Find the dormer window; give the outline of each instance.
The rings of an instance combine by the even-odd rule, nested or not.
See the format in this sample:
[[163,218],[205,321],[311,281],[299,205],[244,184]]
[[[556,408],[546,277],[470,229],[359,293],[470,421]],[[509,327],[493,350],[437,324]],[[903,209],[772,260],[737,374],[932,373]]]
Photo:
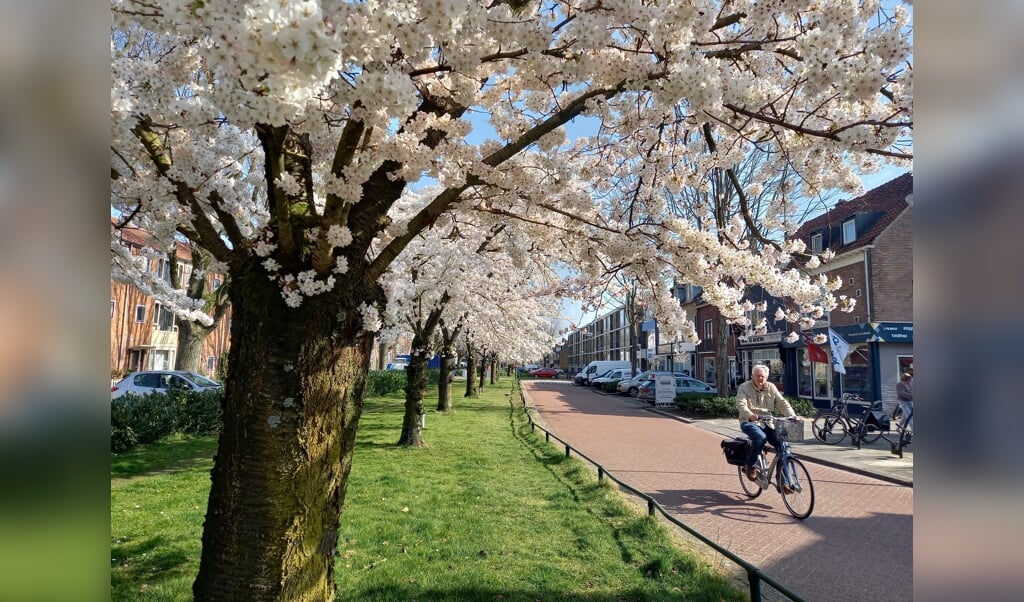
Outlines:
[[811,236],[811,252],[817,254],[823,251],[822,241],[823,243],[823,237],[821,233],[816,233]]
[[842,223],[842,229],[843,243],[844,245],[852,243],[856,240],[856,225],[855,220],[852,218]]

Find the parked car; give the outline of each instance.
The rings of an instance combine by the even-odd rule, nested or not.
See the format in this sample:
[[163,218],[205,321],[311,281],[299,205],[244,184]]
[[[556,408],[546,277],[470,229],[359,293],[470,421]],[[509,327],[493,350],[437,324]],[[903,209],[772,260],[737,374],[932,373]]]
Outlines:
[[186,371],[164,370],[156,371],[140,371],[129,374],[111,388],[111,400],[115,399],[127,394],[144,395],[154,392],[167,392],[168,390],[179,389],[198,391],[222,390],[223,386],[219,383],[196,373]]
[[636,398],[639,386],[645,381],[654,380],[659,375],[665,375],[672,374],[678,378],[688,377],[690,375],[686,372],[650,371],[644,371],[639,373],[631,379],[620,381],[616,390],[621,394],[627,394]]
[[604,375],[590,380],[590,386],[601,388],[606,383],[611,382],[618,383],[624,380],[628,380],[632,377],[630,369],[615,369],[607,371]]
[[400,370],[404,371],[408,366],[408,362],[394,362],[386,364],[386,370]]
[[549,368],[541,368],[531,371],[531,375],[538,378],[556,378],[559,371],[555,368],[547,367]]
[[[675,380],[675,395],[686,393],[704,393],[717,394],[717,388],[699,380],[687,377],[679,377],[677,376]],[[645,401],[650,403],[654,403],[655,395],[655,380],[648,380],[638,386],[637,399]]]
[[579,384],[588,385],[593,378],[602,376],[611,370],[620,369],[633,369],[629,361],[619,360],[596,360],[589,363],[580,373],[582,376],[582,380]]

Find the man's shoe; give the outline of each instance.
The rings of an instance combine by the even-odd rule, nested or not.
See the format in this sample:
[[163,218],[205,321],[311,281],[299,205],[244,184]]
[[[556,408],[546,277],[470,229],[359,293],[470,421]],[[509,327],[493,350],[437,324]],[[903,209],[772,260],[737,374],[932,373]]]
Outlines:
[[783,493],[788,494],[794,493],[795,489],[789,485],[784,484],[783,487]]
[[747,478],[752,481],[756,481],[757,479],[758,470],[756,466],[748,466],[745,470]]

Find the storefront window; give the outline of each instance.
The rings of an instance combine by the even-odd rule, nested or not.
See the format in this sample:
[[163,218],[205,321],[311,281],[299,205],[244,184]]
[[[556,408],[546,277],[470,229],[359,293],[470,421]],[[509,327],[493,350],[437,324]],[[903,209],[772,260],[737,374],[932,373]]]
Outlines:
[[868,344],[853,344],[844,364],[847,373],[842,378],[843,392],[861,397],[866,400],[871,400],[872,394],[872,374]]
[[753,366],[758,365],[767,365],[769,368],[769,381],[773,383],[781,390],[785,366],[781,359],[778,348],[766,348],[741,351],[743,364],[742,377],[744,380],[750,376]]

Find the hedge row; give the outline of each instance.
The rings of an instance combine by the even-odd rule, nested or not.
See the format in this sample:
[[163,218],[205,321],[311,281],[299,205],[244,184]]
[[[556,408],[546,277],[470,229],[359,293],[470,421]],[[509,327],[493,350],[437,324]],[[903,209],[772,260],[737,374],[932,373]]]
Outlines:
[[219,431],[221,424],[221,391],[198,392],[190,391],[172,391],[165,393],[152,393],[144,396],[126,395],[111,401],[111,451],[121,452],[141,444],[150,443],[174,434],[207,434]]
[[[675,405],[682,411],[703,417],[738,417],[735,396],[719,396],[697,393],[678,394],[675,399]],[[810,401],[801,398],[785,396],[798,416],[810,417],[815,415],[816,409]]]
[[[136,446],[153,442],[174,434],[207,434],[219,432],[221,425],[221,391],[199,392],[175,390],[165,393],[154,393],[143,396],[127,395],[111,401],[111,451],[121,452]],[[385,396],[403,390],[407,383],[406,372],[397,370],[370,370],[365,395],[374,397]],[[439,381],[440,369],[428,369],[428,385],[436,386]]]

